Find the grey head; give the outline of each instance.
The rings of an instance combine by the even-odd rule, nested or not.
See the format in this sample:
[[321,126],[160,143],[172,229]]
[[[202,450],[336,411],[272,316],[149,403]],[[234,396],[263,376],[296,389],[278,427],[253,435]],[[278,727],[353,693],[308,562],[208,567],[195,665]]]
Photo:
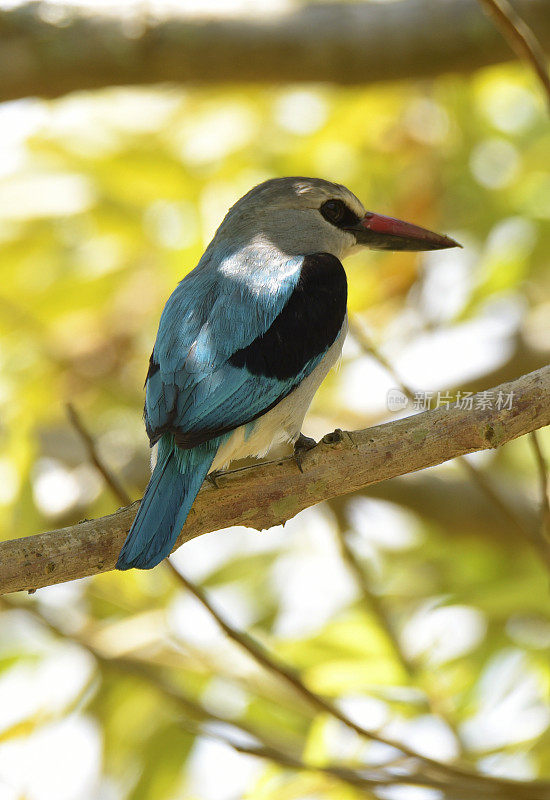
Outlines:
[[366,211],[360,200],[345,186],[317,178],[297,177],[285,177],[267,180],[251,189],[231,207],[217,231],[209,249],[217,245],[273,247],[288,255],[299,255],[320,252],[328,252],[341,259],[356,247],[396,250],[429,250],[459,246],[454,240],[399,220]]

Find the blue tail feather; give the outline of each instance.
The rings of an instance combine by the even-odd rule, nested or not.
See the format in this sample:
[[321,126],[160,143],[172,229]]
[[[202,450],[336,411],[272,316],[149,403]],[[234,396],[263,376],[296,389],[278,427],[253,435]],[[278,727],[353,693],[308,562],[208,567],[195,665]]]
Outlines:
[[151,569],[169,555],[186,519],[197,494],[211,466],[220,442],[216,439],[185,451],[177,449],[170,436],[166,435],[160,440],[157,461],[137,514],[119,556],[116,566],[120,571],[132,568]]

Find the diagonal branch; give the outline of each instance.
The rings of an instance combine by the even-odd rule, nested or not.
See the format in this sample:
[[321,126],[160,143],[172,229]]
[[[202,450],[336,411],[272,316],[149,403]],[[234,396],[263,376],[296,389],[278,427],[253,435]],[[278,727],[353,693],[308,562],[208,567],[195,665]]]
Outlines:
[[[490,390],[493,402],[487,403],[488,392],[473,396],[473,409],[440,408],[360,431],[329,434],[313,449],[304,456],[301,473],[292,459],[284,459],[226,473],[219,480],[219,488],[203,485],[176,546],[204,533],[236,525],[263,529],[284,522],[302,510],[324,500],[350,493],[369,485],[435,465],[468,453],[500,446],[518,437],[550,424],[550,365]],[[35,536],[0,543],[0,593],[21,590],[30,590],[112,569],[137,509],[136,503],[111,515]],[[511,404],[498,402],[499,397],[512,399]]]
[[89,459],[103,477],[106,483],[116,498],[125,505],[130,505],[132,502],[131,498],[116,476],[106,467],[99,455],[95,441],[81,420],[80,416],[72,403],[67,403],[66,408],[68,417],[70,422],[82,440]]

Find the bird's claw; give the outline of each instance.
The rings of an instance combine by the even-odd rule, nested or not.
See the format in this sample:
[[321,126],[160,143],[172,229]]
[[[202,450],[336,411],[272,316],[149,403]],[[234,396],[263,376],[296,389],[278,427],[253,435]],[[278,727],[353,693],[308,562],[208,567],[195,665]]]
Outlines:
[[331,432],[325,435],[322,440],[326,444],[332,445],[341,443],[343,441],[344,437],[343,431],[338,428]]
[[217,479],[223,474],[223,470],[215,470],[207,474],[206,479],[214,488],[219,489],[220,487]]
[[314,448],[317,443],[313,438],[307,437],[300,433],[300,434],[294,445],[294,451],[293,458],[299,470],[303,473],[302,462],[305,453]]

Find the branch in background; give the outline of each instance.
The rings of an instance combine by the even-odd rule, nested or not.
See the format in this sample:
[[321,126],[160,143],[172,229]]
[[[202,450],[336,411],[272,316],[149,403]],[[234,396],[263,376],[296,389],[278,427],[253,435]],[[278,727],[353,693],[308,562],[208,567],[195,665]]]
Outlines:
[[[136,4],[135,10],[125,9],[123,16],[74,6],[33,2],[0,11],[0,100],[8,100],[28,96],[55,97],[74,91],[111,86],[167,83],[204,84],[324,82],[343,85],[363,85],[382,80],[404,80],[431,77],[450,71],[469,71],[510,59],[511,51],[480,10],[477,0],[409,0],[391,3],[317,3],[269,15],[188,17],[181,15],[153,17]],[[547,0],[517,0],[516,7],[528,24],[535,28],[543,44],[550,45],[550,17]]]
[[366,572],[355,553],[348,540],[348,536],[341,519],[336,519],[336,526],[337,541],[342,560],[355,583],[366,608],[370,610],[379,627],[383,632],[395,659],[402,669],[411,680],[416,679],[416,667],[401,645],[397,631],[390,617],[387,613],[380,599],[372,589]]
[[550,570],[550,544],[537,535],[537,531],[532,529],[529,525],[524,523],[523,519],[518,515],[510,504],[497,492],[486,474],[480,470],[478,470],[466,459],[460,459],[466,472],[469,472],[475,484],[486,496],[492,503],[493,507],[499,510],[501,514],[508,522],[522,537],[527,539],[535,548],[548,569]]
[[[432,523],[443,527],[450,547],[455,538],[460,539],[465,536],[475,538],[483,537],[513,551],[517,546],[522,547],[522,540],[518,539],[516,525],[503,516],[501,522],[495,526],[495,507],[471,480],[466,482],[448,470],[435,472],[426,471],[370,486],[360,491],[361,495],[368,498],[380,499],[397,504]],[[515,517],[520,518],[532,537],[539,522],[538,510],[512,480],[511,474],[500,478],[499,487]],[[331,499],[331,509],[335,504],[344,505],[345,498]]]
[[419,686],[423,692],[426,699],[426,706],[430,713],[443,719],[454,736],[461,756],[464,751],[464,743],[446,705],[442,703],[437,691],[421,682],[421,670],[417,662],[409,657],[401,643],[398,630],[380,597],[372,590],[367,572],[357,556],[348,539],[348,532],[345,528],[345,522],[338,513],[336,521],[336,535],[342,559],[356,584],[362,599],[385,636],[395,658],[411,682]]
[[541,83],[546,96],[547,103],[550,109],[550,77],[547,67],[547,57],[540,43],[532,30],[518,14],[507,0],[479,0],[487,15],[491,17],[503,35],[519,58],[527,63],[534,71]]
[[83,442],[90,461],[96,468],[103,477],[106,483],[116,498],[125,506],[129,506],[132,502],[131,498],[115,475],[108,469],[100,457],[94,440],[85,426],[82,422],[75,408],[71,403],[66,403],[67,414],[70,422]]
[[[369,485],[432,466],[468,453],[498,447],[520,436],[550,424],[550,365],[491,390],[495,396],[513,397],[512,406],[488,407],[482,396],[474,395],[472,411],[461,408],[440,408],[360,431],[329,434],[303,457],[301,473],[292,458],[227,472],[218,478],[219,488],[203,485],[175,547],[204,533],[242,524],[260,530],[285,522],[300,511],[324,500],[350,493]],[[136,503],[111,515],[50,532],[0,543],[0,593],[33,589],[113,569],[137,509]]]
[[409,757],[424,759],[419,754],[400,744],[384,738],[374,731],[369,730],[355,723],[342,712],[330,701],[307,688],[296,671],[269,652],[262,644],[247,633],[240,631],[231,625],[217,609],[211,604],[203,590],[188,579],[168,560],[168,565],[173,575],[182,587],[193,595],[215,620],[229,639],[237,644],[249,654],[255,662],[289,686],[304,700],[319,712],[329,714],[353,730],[360,736],[370,741],[376,741],[399,750]]

